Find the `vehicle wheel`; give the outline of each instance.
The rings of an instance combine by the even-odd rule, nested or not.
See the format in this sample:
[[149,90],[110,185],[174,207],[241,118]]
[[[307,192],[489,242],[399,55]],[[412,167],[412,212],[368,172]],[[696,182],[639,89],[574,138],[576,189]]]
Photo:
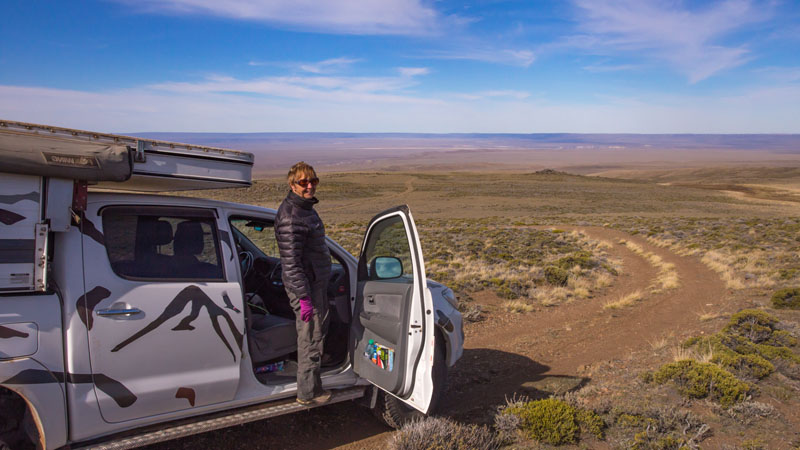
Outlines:
[[[405,424],[413,420],[418,420],[426,417],[426,415],[409,406],[393,396],[380,391],[376,407],[374,411],[377,417],[392,428],[399,429]],[[433,393],[429,410],[427,415],[431,415],[436,412],[439,403],[446,389],[447,377],[447,365],[445,359],[445,342],[437,330],[433,370]]]
[[27,439],[24,430],[24,426],[25,416],[30,414],[23,399],[17,395],[6,389],[0,388],[0,450],[21,449],[32,449],[36,447]]

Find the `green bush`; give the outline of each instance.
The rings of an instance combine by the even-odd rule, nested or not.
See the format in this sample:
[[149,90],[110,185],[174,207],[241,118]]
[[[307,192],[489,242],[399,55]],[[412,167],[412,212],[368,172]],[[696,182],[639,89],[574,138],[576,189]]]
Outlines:
[[800,356],[793,353],[789,347],[794,347],[798,344],[797,339],[788,332],[783,330],[776,330],[777,319],[763,311],[753,310],[743,310],[733,316],[723,331],[712,336],[691,338],[684,343],[685,348],[693,347],[702,352],[708,352],[714,355],[712,361],[730,371],[745,377],[756,379],[762,379],[775,371],[775,367],[771,362],[779,359],[795,363],[800,363]]
[[520,417],[523,430],[529,438],[554,445],[576,442],[579,436],[580,430],[577,420],[577,410],[563,401],[552,398],[528,402],[520,406],[511,406],[503,412]]
[[[606,425],[602,418],[593,411],[576,408],[559,399],[551,398],[535,401],[510,403],[507,407],[500,411],[500,415],[509,415],[519,418],[518,422],[506,420],[495,420],[496,424],[501,422],[506,423],[518,423],[527,437],[531,439],[555,445],[576,442],[580,435],[581,427],[599,439],[603,438]],[[503,430],[507,435],[509,430]]]
[[734,372],[750,378],[761,379],[769,375],[775,371],[774,365],[764,358],[757,354],[739,354],[729,350],[729,351],[716,354],[711,361],[725,368]]
[[603,439],[604,437],[606,425],[605,421],[594,411],[583,409],[578,409],[578,413],[577,420],[587,431],[599,439]]
[[774,307],[780,309],[800,309],[800,288],[787,288],[776,291],[773,295],[771,300]]
[[554,264],[558,267],[566,270],[570,270],[575,266],[579,266],[583,269],[586,269],[595,267],[599,264],[592,258],[592,253],[582,250],[561,258]]
[[733,374],[714,364],[700,362],[692,360],[683,360],[666,364],[653,374],[653,382],[663,384],[669,381],[674,382],[680,393],[691,398],[704,398],[709,397],[718,401],[724,408],[744,400],[751,389],[750,385],[737,379]]
[[790,347],[794,347],[798,345],[798,340],[794,337],[788,331],[782,330],[776,330],[771,337],[765,344],[772,346],[781,347],[781,346]]
[[747,309],[734,314],[722,332],[732,336],[741,336],[755,343],[760,343],[766,341],[772,336],[775,326],[778,322],[776,318],[763,311],[752,309]]
[[544,270],[545,280],[550,284],[554,286],[566,286],[568,281],[569,273],[568,271],[559,267],[555,266],[547,266]]

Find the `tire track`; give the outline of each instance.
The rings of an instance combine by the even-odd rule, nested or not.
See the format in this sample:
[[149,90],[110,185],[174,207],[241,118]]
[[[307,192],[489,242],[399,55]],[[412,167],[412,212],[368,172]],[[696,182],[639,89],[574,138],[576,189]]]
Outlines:
[[[719,305],[726,291],[723,283],[716,274],[702,264],[698,258],[680,256],[667,249],[656,247],[645,240],[620,231],[597,227],[562,227],[558,228],[583,231],[591,238],[613,242],[614,246],[608,250],[611,255],[622,260],[624,271],[606,293],[595,298],[578,300],[552,308],[544,308],[530,314],[517,315],[509,322],[491,325],[498,318],[492,318],[472,329],[465,343],[465,359],[457,364],[451,391],[444,402],[442,412],[465,421],[481,421],[480,414],[510,397],[528,382],[550,377],[578,378],[582,368],[604,361],[624,358],[633,352],[646,349],[655,341],[668,336],[676,342],[692,334],[700,325],[698,316],[709,303]],[[674,265],[682,284],[678,288],[656,294],[648,294],[644,299],[629,307],[612,310],[603,309],[604,304],[636,290],[646,291],[659,272],[640,255],[617,243],[622,239],[633,242]],[[484,381],[479,374],[488,370],[496,372],[487,374]],[[468,355],[477,355],[479,359],[469,359]]]

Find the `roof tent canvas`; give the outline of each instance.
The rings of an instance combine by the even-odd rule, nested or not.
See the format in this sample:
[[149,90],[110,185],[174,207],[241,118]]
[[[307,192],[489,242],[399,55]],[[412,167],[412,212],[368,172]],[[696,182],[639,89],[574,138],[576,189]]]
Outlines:
[[234,150],[160,141],[25,123],[0,120],[0,172],[12,173],[89,181],[92,188],[129,191],[152,192],[251,186],[253,154]]
[[125,145],[90,142],[9,131],[0,128],[0,170],[4,172],[20,174],[85,180],[93,182],[108,181],[120,182],[128,180],[132,176],[133,166],[131,153]]

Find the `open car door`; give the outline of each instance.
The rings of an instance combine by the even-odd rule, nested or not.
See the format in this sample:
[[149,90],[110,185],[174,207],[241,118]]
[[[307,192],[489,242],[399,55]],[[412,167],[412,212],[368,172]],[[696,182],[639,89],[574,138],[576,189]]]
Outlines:
[[433,391],[433,358],[435,347],[435,337],[432,299],[427,287],[423,258],[415,224],[408,207],[404,205],[384,211],[373,218],[368,225],[359,260],[357,287],[353,321],[351,327],[350,354],[355,373],[423,413],[428,413]]

